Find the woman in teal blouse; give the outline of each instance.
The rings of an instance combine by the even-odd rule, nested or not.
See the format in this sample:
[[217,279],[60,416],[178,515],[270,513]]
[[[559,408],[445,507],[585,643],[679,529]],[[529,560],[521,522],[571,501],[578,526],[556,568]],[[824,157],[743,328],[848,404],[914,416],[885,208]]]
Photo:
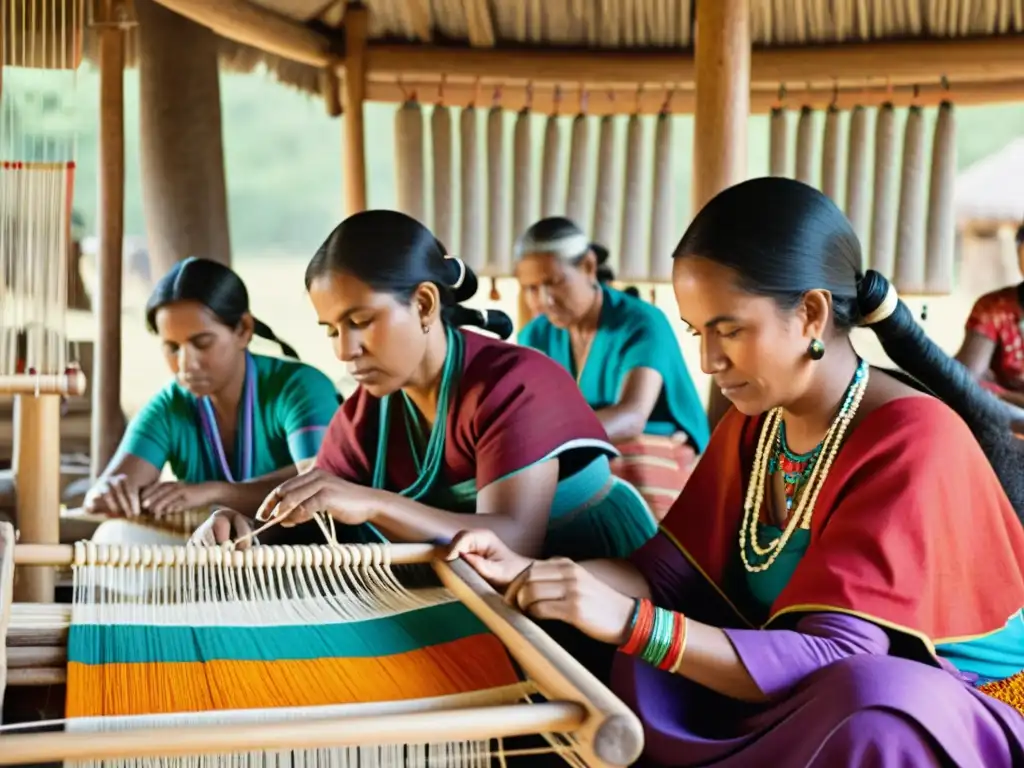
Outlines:
[[666,317],[657,307],[611,287],[612,273],[606,265],[608,250],[592,243],[572,221],[556,216],[534,223],[517,241],[517,276],[534,318],[519,334],[519,343],[546,353],[575,375],[582,393],[623,455],[616,463],[618,476],[634,484],[660,519],[673,503],[710,436],[707,417],[683,359],[677,338]]
[[[160,338],[173,378],[132,420],[114,457],[85,499],[86,511],[116,517],[163,516],[219,504],[252,515],[271,490],[315,458],[327,427],[340,402],[333,383],[320,371],[298,361],[294,349],[279,340],[270,328],[252,316],[245,284],[230,268],[210,260],[189,258],[176,265],[157,285],[147,304],[147,324]],[[247,348],[254,334],[276,342],[291,360],[251,354]],[[176,481],[160,482],[161,472],[169,464]]]

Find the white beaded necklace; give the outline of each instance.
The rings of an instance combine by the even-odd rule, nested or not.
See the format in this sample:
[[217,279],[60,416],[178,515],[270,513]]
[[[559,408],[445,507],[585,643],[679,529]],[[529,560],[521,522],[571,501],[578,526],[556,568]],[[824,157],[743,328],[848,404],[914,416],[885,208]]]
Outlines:
[[[801,494],[796,507],[792,512],[781,535],[762,547],[758,539],[757,530],[759,514],[763,504],[772,448],[776,443],[783,412],[781,407],[769,411],[760,433],[744,504],[744,513],[739,532],[739,547],[744,566],[749,573],[763,572],[771,567],[798,527],[809,529],[815,503],[848,428],[860,405],[869,380],[869,366],[861,359],[840,410],[823,439],[821,453]],[[753,552],[768,559],[760,564],[751,564],[747,551],[748,536]]]

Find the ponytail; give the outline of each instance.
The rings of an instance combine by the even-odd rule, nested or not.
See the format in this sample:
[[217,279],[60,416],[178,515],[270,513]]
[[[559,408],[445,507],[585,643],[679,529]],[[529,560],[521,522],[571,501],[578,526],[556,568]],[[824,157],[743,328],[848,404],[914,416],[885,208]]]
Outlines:
[[287,357],[299,360],[299,356],[297,352],[293,347],[276,336],[275,332],[266,324],[253,315],[254,329],[254,334],[264,339],[278,344],[283,354]]
[[871,328],[879,339],[885,352],[898,367],[916,380],[926,390],[946,403],[963,418],[986,455],[1019,517],[1024,521],[1024,443],[1012,434],[1010,415],[1001,401],[979,385],[968,369],[944,353],[924,332],[914,318],[910,310],[898,297],[894,287],[879,273],[870,269],[858,283],[857,298],[862,324]]

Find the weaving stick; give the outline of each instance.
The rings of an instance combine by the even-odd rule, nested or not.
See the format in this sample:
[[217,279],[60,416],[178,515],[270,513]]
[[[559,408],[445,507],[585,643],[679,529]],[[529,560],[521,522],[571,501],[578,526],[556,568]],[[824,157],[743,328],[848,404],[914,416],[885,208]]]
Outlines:
[[70,732],[35,735],[4,735],[0,752],[0,765],[20,765],[61,761],[111,760],[126,758],[235,753],[356,746],[367,744],[437,743],[442,741],[477,740],[550,732],[573,732],[585,721],[586,711],[581,705],[565,702],[549,702],[530,705],[510,705],[398,714],[234,724],[229,729],[220,723],[199,726],[148,728],[118,732]]
[[640,757],[644,745],[643,728],[637,716],[562,647],[524,615],[506,604],[501,596],[490,587],[469,564],[462,560],[450,561],[433,560],[434,569],[444,585],[498,637],[545,697],[551,701],[564,700],[581,702],[588,716],[575,734],[579,742],[579,750],[587,765],[629,766]]

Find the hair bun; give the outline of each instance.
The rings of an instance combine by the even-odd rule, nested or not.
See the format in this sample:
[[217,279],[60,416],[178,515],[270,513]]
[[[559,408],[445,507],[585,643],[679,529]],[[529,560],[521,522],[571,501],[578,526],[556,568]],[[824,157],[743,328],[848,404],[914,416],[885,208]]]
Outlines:
[[868,270],[857,286],[857,299],[861,320],[861,325],[870,326],[888,319],[896,310],[899,304],[899,298],[895,288],[882,274],[874,270]]

